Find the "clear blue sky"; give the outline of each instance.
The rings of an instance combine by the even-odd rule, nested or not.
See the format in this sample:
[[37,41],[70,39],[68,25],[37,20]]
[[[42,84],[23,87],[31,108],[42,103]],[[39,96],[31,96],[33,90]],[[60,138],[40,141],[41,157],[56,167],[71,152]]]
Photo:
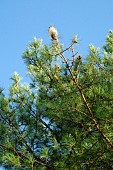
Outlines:
[[48,34],[48,26],[52,24],[58,29],[60,36],[60,40],[67,46],[70,42],[74,34],[78,34],[79,38],[79,45],[77,48],[78,52],[84,56],[88,54],[88,46],[91,42],[96,46],[100,47],[104,44],[105,38],[108,33],[108,29],[113,29],[113,0],[55,0],[57,1],[49,0],[0,0],[0,86],[4,87],[7,91],[11,82],[10,78],[12,74],[16,71],[23,77],[23,81],[25,82],[27,81],[26,74],[26,67],[21,57],[27,45],[32,39],[35,36],[43,39],[43,43],[51,43]]

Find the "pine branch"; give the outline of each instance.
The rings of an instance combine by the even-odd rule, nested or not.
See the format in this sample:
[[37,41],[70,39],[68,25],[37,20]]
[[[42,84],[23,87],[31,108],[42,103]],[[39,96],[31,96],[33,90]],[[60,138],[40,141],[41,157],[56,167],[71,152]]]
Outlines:
[[0,146],[4,148],[6,150],[11,151],[18,156],[20,156],[22,158],[26,158],[27,160],[27,156],[24,154],[20,152],[13,148],[5,146],[6,145],[0,144]]
[[99,124],[97,122],[95,118],[94,117],[92,110],[91,110],[87,101],[83,93],[82,88],[78,85],[77,80],[77,78],[76,80],[72,72],[68,62],[65,57],[64,57],[62,53],[60,55],[61,57],[64,61],[68,69],[68,71],[69,71],[73,81],[76,86],[77,86],[78,90],[79,91],[81,96],[88,111],[90,115],[90,116],[92,119],[94,123],[96,128],[97,128],[98,131],[108,144],[113,148],[113,145],[109,139],[109,138],[106,137],[106,136],[102,131]]
[[[12,123],[12,127],[15,128],[25,143],[27,148],[28,148],[29,152],[33,155],[36,160],[34,161],[37,162],[39,164],[41,164],[45,166],[46,167],[51,169],[52,167],[49,165],[43,160],[37,156],[31,148],[29,144],[28,144],[24,138],[24,137],[19,130],[20,129],[16,129],[18,128],[14,125],[13,121]],[[12,151],[13,153],[21,157],[21,158],[25,158],[28,159],[27,156],[26,156],[20,152],[15,149],[14,149],[10,147],[8,147],[2,144],[0,144],[1,147],[4,147],[4,149]],[[4,116],[1,117],[5,120],[6,120]],[[7,122],[10,122],[11,121],[10,117],[8,120],[10,120]],[[10,127],[10,124],[9,125]]]

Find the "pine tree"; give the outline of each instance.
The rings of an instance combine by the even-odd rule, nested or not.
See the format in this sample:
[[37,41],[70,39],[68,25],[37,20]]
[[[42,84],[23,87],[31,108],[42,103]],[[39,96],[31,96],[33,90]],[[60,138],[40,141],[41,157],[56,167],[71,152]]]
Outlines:
[[93,45],[89,45],[89,55],[85,58],[80,55],[75,51],[75,47],[78,42],[76,35],[73,39],[69,47],[65,48],[60,43],[56,44],[53,42],[49,45],[43,45],[41,40],[34,38],[27,48],[23,55],[24,60],[28,71],[28,75],[31,79],[30,83],[26,84],[21,83],[21,77],[15,72],[12,78],[12,84],[9,90],[9,96],[5,95],[2,87],[0,90],[0,164],[7,169],[23,170],[44,170],[48,169],[59,170],[80,170],[90,169],[94,170],[99,169],[113,169],[113,75],[113,31],[109,31],[105,44],[101,50]]

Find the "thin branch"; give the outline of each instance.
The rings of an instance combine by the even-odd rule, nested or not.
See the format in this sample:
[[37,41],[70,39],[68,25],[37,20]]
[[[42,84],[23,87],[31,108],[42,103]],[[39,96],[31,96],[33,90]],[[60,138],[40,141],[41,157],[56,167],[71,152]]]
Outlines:
[[74,44],[72,41],[72,44],[68,47],[60,52],[55,54],[52,54],[52,56],[57,56],[62,54],[66,51],[70,50]]
[[109,139],[109,138],[106,137],[106,136],[102,131],[99,125],[95,119],[93,115],[93,113],[90,108],[88,103],[82,91],[82,88],[78,85],[77,81],[73,75],[73,74],[70,67],[68,62],[65,57],[64,57],[62,53],[61,53],[60,57],[61,55],[61,57],[64,61],[69,71],[71,76],[74,83],[77,87],[80,93],[86,107],[90,115],[90,116],[92,119],[94,123],[96,128],[97,128],[98,131],[108,144],[113,148],[113,145]]
[[0,144],[0,146],[4,148],[6,150],[12,151],[13,153],[21,157],[21,158],[25,158],[28,159],[25,154],[23,154],[18,151],[17,150],[10,147],[8,147],[2,144]]

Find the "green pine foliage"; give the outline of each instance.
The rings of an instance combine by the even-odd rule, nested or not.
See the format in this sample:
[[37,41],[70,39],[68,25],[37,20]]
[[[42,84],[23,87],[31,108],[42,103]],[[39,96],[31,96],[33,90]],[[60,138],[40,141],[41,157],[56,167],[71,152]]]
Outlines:
[[9,89],[9,95],[5,96],[3,89],[0,89],[0,164],[7,169],[22,170],[45,170],[49,169],[56,170],[84,170],[89,169],[93,170],[102,169],[113,169],[113,31],[109,31],[105,44],[102,49],[96,48],[93,44],[89,45],[89,53],[85,59],[76,52],[77,37],[75,36],[68,48],[64,48],[62,44],[53,42],[49,45],[43,45],[41,40],[34,39],[28,46],[23,55],[23,59],[25,62],[31,82],[28,84],[21,83],[21,77],[15,72],[12,78],[12,84]]

